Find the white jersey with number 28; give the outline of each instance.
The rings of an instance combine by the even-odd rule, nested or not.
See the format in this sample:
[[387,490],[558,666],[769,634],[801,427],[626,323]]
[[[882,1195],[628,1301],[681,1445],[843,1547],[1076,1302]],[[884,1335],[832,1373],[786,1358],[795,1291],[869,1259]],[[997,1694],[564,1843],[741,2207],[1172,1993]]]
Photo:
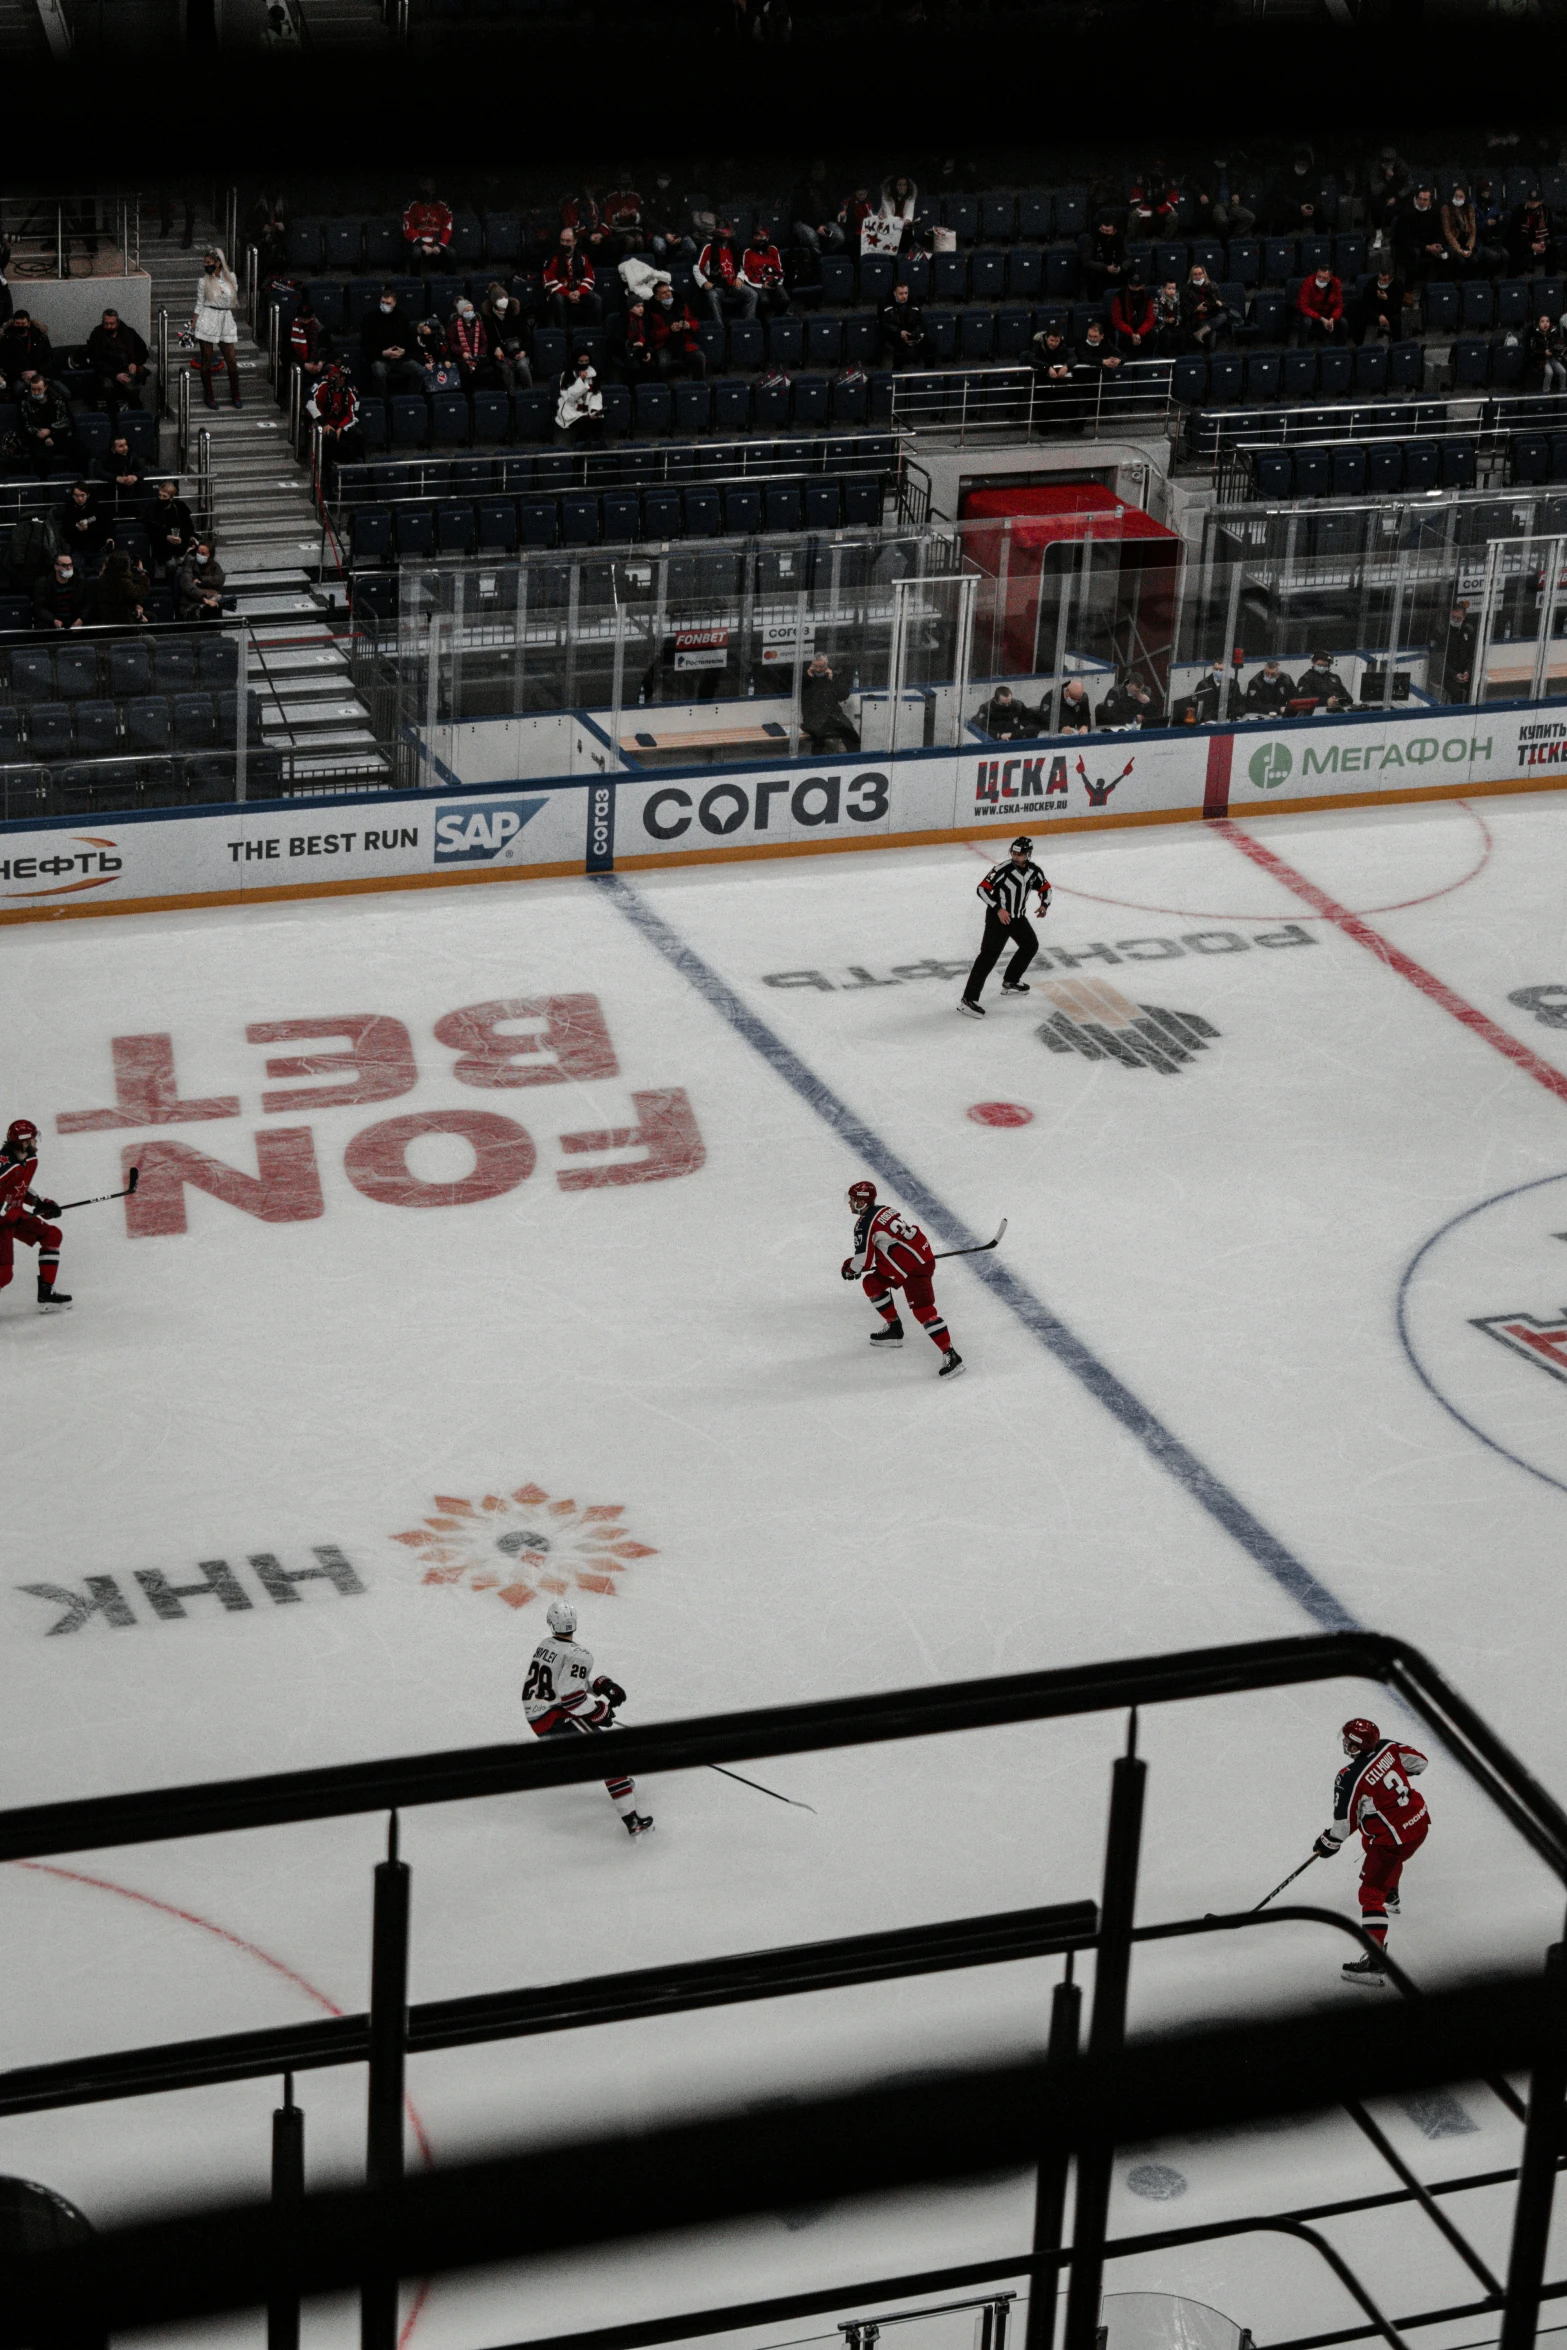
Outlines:
[[532,1725],[553,1718],[595,1719],[606,1709],[590,1690],[594,1662],[592,1653],[578,1642],[550,1637],[538,1643],[531,1660],[522,1694],[527,1719]]

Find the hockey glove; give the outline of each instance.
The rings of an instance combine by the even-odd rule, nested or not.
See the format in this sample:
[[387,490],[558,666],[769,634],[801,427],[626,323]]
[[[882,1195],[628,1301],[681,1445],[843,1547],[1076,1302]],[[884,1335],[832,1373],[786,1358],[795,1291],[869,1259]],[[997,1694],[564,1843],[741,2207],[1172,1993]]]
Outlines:
[[1342,1849],[1341,1844],[1322,1834],[1316,1840],[1313,1847],[1314,1856],[1322,1858],[1332,1858]]
[[60,1212],[59,1203],[51,1199],[35,1198],[34,1205],[36,1212],[45,1219],[52,1218]]
[[601,1675],[595,1678],[591,1685],[593,1694],[605,1698],[613,1709],[620,1707],[626,1702],[626,1693],[622,1687],[610,1677]]
[[841,1278],[848,1283],[858,1278],[852,1259],[844,1259],[841,1269]]

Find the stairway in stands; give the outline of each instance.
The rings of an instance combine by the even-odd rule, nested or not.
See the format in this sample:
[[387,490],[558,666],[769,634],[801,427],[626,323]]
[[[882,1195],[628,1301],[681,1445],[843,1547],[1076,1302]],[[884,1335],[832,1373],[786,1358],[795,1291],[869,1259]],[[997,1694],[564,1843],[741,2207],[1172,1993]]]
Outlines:
[[[204,408],[199,374],[193,376],[191,391],[192,462],[197,431],[210,433],[210,484],[217,553],[236,612],[253,623],[248,683],[260,696],[264,745],[289,754],[288,772],[296,783],[319,788],[339,779],[371,779],[387,771],[376,749],[368,711],[355,689],[341,638],[349,626],[345,596],[328,551],[327,580],[321,577],[322,538],[307,468],[292,457],[287,444],[287,420],[266,377],[266,357],[240,318],[238,354],[242,407],[233,408],[225,373],[214,375],[215,411]],[[177,329],[192,316],[204,236],[214,232],[199,219],[195,246],[182,247],[179,220],[169,238],[155,233],[155,218],[143,222],[141,261],[151,275],[154,330],[160,309],[168,310],[171,372],[195,356],[177,351]],[[174,426],[164,426],[164,461],[173,466]],[[229,257],[239,275],[242,257]]]
[[50,56],[49,46],[35,0],[0,0],[0,63],[13,67],[35,61],[47,63]]

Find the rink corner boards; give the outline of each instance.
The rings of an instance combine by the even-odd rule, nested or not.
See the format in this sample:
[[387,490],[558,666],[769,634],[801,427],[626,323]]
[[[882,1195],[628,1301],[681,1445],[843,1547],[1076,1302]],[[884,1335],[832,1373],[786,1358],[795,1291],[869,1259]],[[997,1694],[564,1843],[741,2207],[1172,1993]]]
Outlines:
[[689,864],[945,843],[1030,832],[1042,848],[1055,833],[1560,789],[1567,784],[1567,705],[1514,704],[1474,710],[1421,708],[1267,724],[1110,734],[1011,745],[972,740],[960,749],[791,759],[741,766],[640,770],[536,781],[508,774],[505,726],[464,728],[463,783],[431,790],[349,790],[319,798],[13,819],[0,824],[0,923],[236,906],[379,891],[597,875]]

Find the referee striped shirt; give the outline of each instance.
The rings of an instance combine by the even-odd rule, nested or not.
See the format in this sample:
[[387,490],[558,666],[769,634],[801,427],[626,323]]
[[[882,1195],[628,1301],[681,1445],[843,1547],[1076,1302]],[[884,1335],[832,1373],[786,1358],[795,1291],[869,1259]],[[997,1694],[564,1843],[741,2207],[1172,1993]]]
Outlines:
[[1009,858],[991,869],[978,886],[976,893],[987,906],[1014,919],[1023,913],[1027,896],[1038,891],[1040,916],[1048,912],[1052,889],[1042,870],[1031,861],[1018,865]]

